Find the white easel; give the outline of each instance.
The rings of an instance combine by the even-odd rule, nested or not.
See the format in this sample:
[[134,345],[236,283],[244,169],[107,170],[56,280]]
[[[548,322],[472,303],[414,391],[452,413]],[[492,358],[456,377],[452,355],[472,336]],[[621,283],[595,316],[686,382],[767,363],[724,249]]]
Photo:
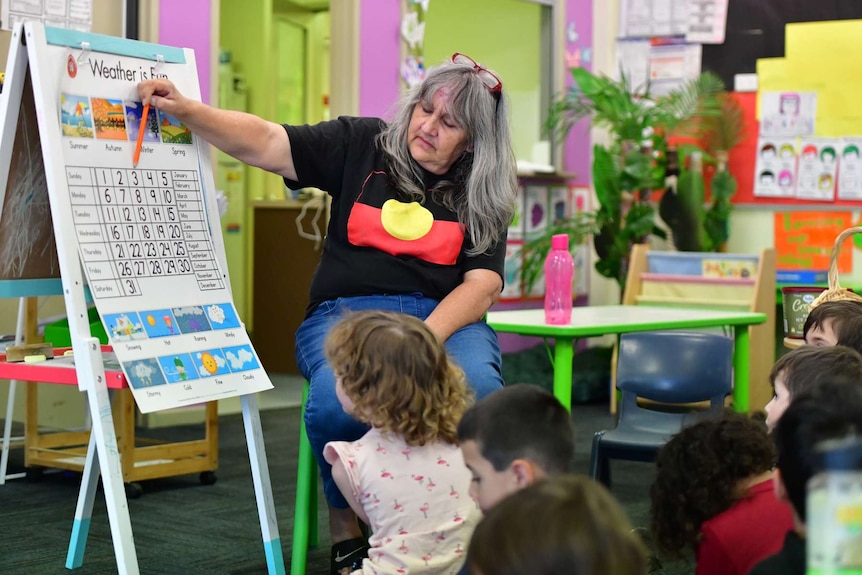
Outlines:
[[[46,46],[46,28],[40,24],[16,25],[13,33],[0,107],[0,207],[6,190],[15,134],[27,73],[31,77],[38,121],[42,155],[45,167],[64,296],[73,348],[78,388],[86,394],[92,426],[66,565],[70,569],[81,566],[99,477],[101,475],[118,569],[121,574],[138,574],[139,570],[124,487],[100,341],[90,335],[85,296],[85,281],[78,253],[76,231],[67,214],[58,207],[60,194],[67,194],[63,160],[61,131],[57,113],[59,100],[56,88],[47,80],[60,72],[49,67],[40,53],[40,47]],[[256,395],[241,395],[242,410],[257,504],[269,574],[284,574],[285,569],[277,526]],[[109,46],[123,46],[133,41],[90,34],[84,35]],[[225,261],[220,229],[213,229],[213,238],[220,261]],[[219,213],[211,193],[205,209],[211,214]],[[88,42],[76,48],[91,48]],[[205,170],[209,162],[202,162]]]

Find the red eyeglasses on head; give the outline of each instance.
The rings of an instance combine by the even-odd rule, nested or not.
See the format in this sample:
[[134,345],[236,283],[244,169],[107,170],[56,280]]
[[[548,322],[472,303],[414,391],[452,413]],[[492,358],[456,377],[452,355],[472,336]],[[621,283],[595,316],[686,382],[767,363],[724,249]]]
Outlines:
[[502,82],[495,74],[482,66],[468,56],[460,53],[456,53],[452,56],[451,61],[456,64],[469,66],[473,68],[488,89],[498,98],[502,89]]

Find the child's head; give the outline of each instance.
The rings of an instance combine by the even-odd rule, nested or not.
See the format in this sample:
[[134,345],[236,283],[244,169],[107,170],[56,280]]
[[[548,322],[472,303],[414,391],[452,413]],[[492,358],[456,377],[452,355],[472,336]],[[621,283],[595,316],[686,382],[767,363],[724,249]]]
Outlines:
[[504,387],[480,400],[465,413],[458,426],[458,437],[466,463],[472,472],[471,494],[478,502],[483,511],[487,511],[503,498],[545,476],[568,472],[574,456],[574,431],[570,413],[554,395],[532,384],[517,384]]
[[778,479],[776,488],[778,497],[790,502],[800,523],[804,524],[806,520],[806,485],[811,477],[817,472],[819,456],[816,447],[819,442],[862,433],[862,386],[859,381],[837,378],[823,382],[817,389],[808,390],[794,398],[773,432],[777,454]]
[[449,359],[445,347],[422,321],[409,315],[382,311],[365,311],[350,314],[336,324],[326,339],[324,353],[336,376],[336,393],[345,411],[359,420],[376,428],[394,433],[411,445],[421,445],[436,441],[455,443],[457,424],[471,400],[471,393],[462,370]]
[[763,423],[741,414],[727,412],[719,418],[703,420],[683,429],[672,437],[658,453],[656,465],[656,476],[650,490],[651,502],[651,527],[658,549],[670,555],[677,555],[685,549],[696,549],[702,524],[709,519],[730,508],[739,495],[739,486],[746,480],[769,471],[774,464],[774,450],[772,442]]
[[765,407],[768,429],[773,429],[793,399],[802,392],[821,386],[824,382],[837,378],[842,378],[857,381],[862,385],[862,356],[854,350],[846,346],[820,347],[806,345],[789,352],[777,360],[768,376],[774,390],[773,397]]
[[773,172],[769,171],[764,171],[759,175],[759,179],[761,184],[773,184],[775,181],[775,176]]
[[825,301],[810,310],[803,327],[803,336],[806,344],[818,346],[830,346],[839,345],[851,347],[862,354],[862,303],[850,300]]
[[647,575],[646,553],[639,538],[634,532],[620,505],[604,487],[584,476],[562,475],[543,480],[514,494],[492,509],[478,525],[469,544],[467,562],[471,573],[478,575],[550,575],[563,573],[601,575]]

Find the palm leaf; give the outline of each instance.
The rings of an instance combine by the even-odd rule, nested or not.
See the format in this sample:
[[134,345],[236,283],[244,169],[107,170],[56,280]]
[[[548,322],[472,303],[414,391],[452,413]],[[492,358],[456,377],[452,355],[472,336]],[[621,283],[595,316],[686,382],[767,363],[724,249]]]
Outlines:
[[728,93],[719,94],[718,101],[721,113],[704,120],[704,134],[701,138],[708,149],[712,151],[729,151],[743,141],[747,137],[744,112],[735,96]]
[[696,78],[689,80],[663,98],[658,100],[653,111],[656,124],[663,129],[665,136],[697,136],[701,119],[719,116],[721,112],[718,95],[724,92],[724,84],[718,76],[709,72],[705,72]]

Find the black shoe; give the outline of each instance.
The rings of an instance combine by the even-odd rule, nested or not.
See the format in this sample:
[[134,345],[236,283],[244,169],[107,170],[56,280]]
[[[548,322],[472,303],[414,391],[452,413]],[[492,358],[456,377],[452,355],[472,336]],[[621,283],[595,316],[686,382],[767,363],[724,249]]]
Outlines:
[[363,559],[368,557],[369,546],[366,538],[359,537],[341,542],[333,545],[331,549],[331,575],[348,575],[356,570],[361,569],[362,565]]

